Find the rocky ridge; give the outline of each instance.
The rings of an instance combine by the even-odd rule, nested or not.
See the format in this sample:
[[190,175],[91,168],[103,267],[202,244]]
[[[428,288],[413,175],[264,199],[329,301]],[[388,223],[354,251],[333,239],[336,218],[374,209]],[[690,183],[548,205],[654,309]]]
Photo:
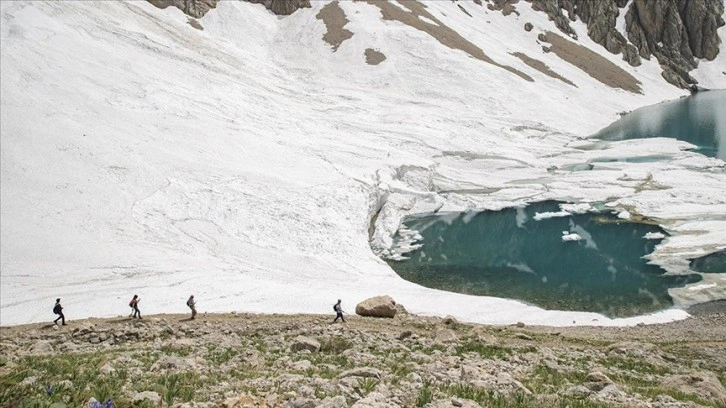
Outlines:
[[[725,24],[723,17],[725,4],[720,0],[664,0],[660,1],[634,0],[626,10],[628,0],[526,0],[532,3],[533,9],[547,13],[561,31],[577,39],[577,35],[570,22],[579,19],[587,25],[589,37],[612,53],[623,55],[623,59],[633,66],[639,66],[642,58],[649,60],[652,55],[658,60],[663,70],[662,76],[670,83],[680,87],[686,88],[698,82],[687,73],[697,67],[697,58],[712,60],[718,55],[720,40],[716,30]],[[626,13],[625,18],[627,39],[616,28],[617,19],[622,12]]]
[[3,328],[0,343],[0,406],[17,407],[34,402],[46,407],[89,406],[89,401],[114,399],[116,406],[165,407],[475,407],[479,406],[684,407],[726,407],[726,315],[717,313],[668,324],[622,328],[574,327],[485,326],[459,323],[453,318],[422,317],[400,312],[390,319],[350,316],[345,323],[331,324],[332,316],[223,314],[199,315],[195,321],[180,315],[151,316],[138,321],[126,318],[77,320],[64,327],[38,324]]
[[[717,31],[724,23],[724,4],[722,0],[665,0],[659,1],[637,0],[630,2],[626,0],[524,0],[531,3],[534,10],[546,13],[559,30],[576,40],[578,36],[570,23],[579,19],[587,25],[587,36],[611,53],[620,54],[632,66],[640,66],[642,59],[656,58],[663,69],[662,76],[667,82],[682,88],[688,88],[698,83],[688,72],[697,67],[699,59],[713,60],[718,55],[720,40]],[[159,8],[175,6],[194,19],[201,17],[216,6],[219,0],[147,0]],[[312,7],[309,0],[244,0],[253,3],[262,4],[273,13],[279,15],[289,15],[302,8]],[[517,13],[516,5],[520,0],[488,0],[487,7],[492,10],[499,10],[506,15]],[[621,33],[616,26],[620,14],[625,12],[625,33]]]

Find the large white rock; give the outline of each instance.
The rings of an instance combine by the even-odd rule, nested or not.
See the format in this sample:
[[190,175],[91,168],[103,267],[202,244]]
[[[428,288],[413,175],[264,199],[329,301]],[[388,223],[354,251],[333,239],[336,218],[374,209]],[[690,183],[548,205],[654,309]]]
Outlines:
[[391,297],[386,295],[387,296],[378,296],[367,299],[357,305],[355,310],[357,314],[361,316],[382,317],[393,318],[396,314],[397,310],[396,307],[396,303]]

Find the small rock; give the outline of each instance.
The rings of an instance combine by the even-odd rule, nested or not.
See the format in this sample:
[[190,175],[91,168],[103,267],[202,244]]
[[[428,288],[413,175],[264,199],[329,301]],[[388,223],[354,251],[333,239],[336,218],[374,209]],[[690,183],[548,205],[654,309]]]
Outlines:
[[442,320],[443,324],[448,325],[454,325],[458,322],[456,318],[452,316],[447,316]]
[[533,28],[533,27],[532,23],[528,22],[524,24],[524,27],[525,31],[530,32]]
[[347,407],[347,403],[344,397],[339,395],[334,397],[327,397],[323,399],[317,407],[318,408],[343,408]]
[[354,377],[373,378],[380,379],[381,377],[380,371],[374,368],[370,367],[361,367],[350,370],[344,372],[339,375],[338,378]]
[[616,384],[609,384],[599,391],[597,395],[602,398],[611,399],[621,401],[625,400],[627,398],[627,394],[620,390]]
[[588,374],[586,378],[586,385],[589,389],[597,392],[602,390],[609,385],[613,384],[613,381],[603,373],[598,371],[595,371]]
[[308,360],[302,360],[295,362],[292,366],[293,369],[301,371],[304,371],[308,369],[312,366],[312,363]]
[[30,353],[35,354],[50,354],[54,352],[51,342],[46,340],[37,340],[30,348]]
[[95,336],[91,336],[88,341],[92,344],[97,344],[101,343],[101,339],[99,337]]
[[100,372],[105,375],[110,375],[116,372],[116,369],[108,363],[105,363],[99,370]]
[[525,340],[535,340],[531,336],[525,333],[519,332],[518,331],[515,335],[517,338]]
[[517,322],[516,325],[516,327],[520,328],[524,328],[526,326],[525,323],[521,322]]
[[363,398],[353,404],[351,408],[397,408],[400,406],[392,402],[385,396],[383,394],[376,392],[371,392]]
[[435,337],[435,341],[438,343],[443,343],[454,342],[458,340],[458,337],[454,331],[449,329],[441,329],[436,332]]
[[305,398],[296,398],[295,400],[289,401],[284,405],[284,408],[315,408],[316,406],[315,401],[311,399]]
[[32,385],[36,383],[37,381],[37,377],[35,376],[31,376],[27,377],[20,382],[20,385],[24,385],[22,386],[28,385]]
[[399,340],[403,340],[408,338],[412,336],[413,333],[409,330],[407,330],[402,332],[397,336],[398,341]]
[[317,340],[302,336],[299,336],[294,339],[292,344],[290,345],[290,349],[295,352],[303,350],[307,350],[311,352],[316,352],[320,350],[321,346]]
[[575,398],[587,398],[591,394],[592,394],[591,390],[586,387],[581,385],[576,385],[578,386],[573,386],[566,389],[560,392],[559,395],[566,397]]
[[132,398],[133,402],[142,402],[146,400],[150,401],[154,405],[158,405],[161,400],[161,398],[159,394],[153,391],[144,391],[135,394]]

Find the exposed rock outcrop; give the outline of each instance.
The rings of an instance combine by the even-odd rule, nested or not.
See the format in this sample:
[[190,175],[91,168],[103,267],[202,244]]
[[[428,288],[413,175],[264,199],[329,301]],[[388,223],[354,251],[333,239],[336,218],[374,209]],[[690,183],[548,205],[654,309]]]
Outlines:
[[[195,18],[199,18],[203,16],[211,9],[215,8],[219,0],[147,0],[153,5],[162,9],[171,6],[176,7],[191,17]],[[301,8],[307,8],[311,7],[310,0],[244,0],[256,4],[262,4],[273,13],[279,15],[289,15]]]
[[195,18],[199,18],[203,16],[211,9],[216,7],[218,0],[147,0],[154,6],[164,9],[171,6],[176,7],[189,16]]
[[637,48],[641,57],[648,58],[653,55],[657,58],[663,69],[663,76],[668,82],[684,88],[698,82],[687,73],[697,66],[696,58],[714,59],[718,54],[720,40],[715,30],[723,24],[724,3],[720,0],[665,0],[657,2],[650,2],[643,0],[634,0],[626,15],[626,27],[629,39]]
[[[533,10],[545,12],[561,31],[573,38],[578,38],[570,23],[578,18],[587,25],[589,37],[612,53],[623,55],[623,59],[633,66],[641,65],[641,58],[649,59],[654,55],[663,68],[663,77],[670,83],[683,88],[689,87],[698,82],[687,73],[698,65],[695,57],[712,60],[718,55],[720,39],[716,30],[723,25],[724,4],[722,0],[634,0],[626,11],[622,9],[628,4],[628,0],[526,0],[532,3]],[[618,16],[625,11],[625,25],[626,33],[621,33],[616,27]]]
[[263,4],[265,7],[277,15],[289,15],[302,8],[311,8],[310,0],[244,0],[253,3]]

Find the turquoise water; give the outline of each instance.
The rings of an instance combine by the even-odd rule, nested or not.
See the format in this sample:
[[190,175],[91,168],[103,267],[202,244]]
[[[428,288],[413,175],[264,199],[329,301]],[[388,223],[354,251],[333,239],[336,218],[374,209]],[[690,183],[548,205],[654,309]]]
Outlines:
[[690,268],[695,271],[706,273],[726,273],[726,250],[721,250],[705,256],[693,259],[690,262]]
[[726,161],[726,90],[699,92],[694,95],[676,100],[641,108],[627,114],[611,125],[595,134],[594,137],[606,140],[619,140],[654,137],[667,137],[685,141],[697,146],[696,152],[712,157],[716,157]]
[[[647,233],[665,234],[658,226],[623,221],[610,213],[584,214],[534,220],[535,214],[560,211],[558,202],[549,201],[532,204],[525,208],[454,214],[432,214],[408,218],[403,221],[404,226],[421,234],[421,248],[408,254],[409,260],[388,261],[392,268],[405,279],[428,287],[461,293],[517,299],[549,309],[599,312],[612,317],[632,316],[668,308],[674,305],[667,289],[702,280],[700,275],[664,276],[664,270],[657,266],[648,264],[643,256],[652,252],[661,239],[644,239]],[[582,239],[578,241],[563,241],[563,231],[577,233]]]

